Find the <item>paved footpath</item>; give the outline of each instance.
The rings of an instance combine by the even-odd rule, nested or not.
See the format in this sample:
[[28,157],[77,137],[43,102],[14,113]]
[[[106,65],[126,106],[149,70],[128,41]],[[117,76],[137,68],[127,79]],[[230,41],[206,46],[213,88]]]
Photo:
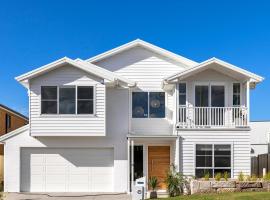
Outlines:
[[90,193],[92,194],[86,193],[5,193],[4,196],[4,200],[131,200],[131,197],[126,194],[96,194]]

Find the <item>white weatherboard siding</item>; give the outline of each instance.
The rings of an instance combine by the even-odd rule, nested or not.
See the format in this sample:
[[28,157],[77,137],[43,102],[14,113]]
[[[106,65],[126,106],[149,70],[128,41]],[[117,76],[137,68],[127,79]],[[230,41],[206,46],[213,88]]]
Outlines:
[[113,192],[113,149],[109,148],[21,148],[21,191],[24,192],[96,192]]
[[[161,84],[164,78],[170,75],[180,71],[184,70],[187,66],[183,64],[174,62],[175,61],[170,60],[143,48],[139,47],[135,47],[131,49],[119,54],[105,59],[93,64],[95,64],[115,72],[120,75],[124,77],[137,82],[137,86],[136,91],[163,91],[161,88]],[[173,133],[173,113],[175,109],[174,103],[175,95],[172,91],[171,93],[166,93],[165,102],[166,100],[166,117],[163,119],[155,119],[151,118],[147,119],[131,119],[131,129],[133,133],[139,134],[143,134],[164,135]]]
[[[22,189],[20,188],[21,166],[21,150],[29,148],[64,149],[68,149],[64,152],[72,152],[72,149],[84,148],[89,149],[90,153],[92,148],[105,149],[109,149],[113,150],[113,175],[112,192],[127,192],[127,169],[128,165],[127,158],[127,139],[126,137],[128,133],[128,91],[123,89],[108,89],[106,97],[107,111],[106,122],[107,120],[107,133],[106,137],[56,137],[31,137],[28,130],[5,141],[5,161],[4,165],[5,169],[5,178],[4,187],[6,192],[18,192]],[[84,152],[82,156],[83,157],[88,154]],[[81,159],[79,155],[77,159]]]
[[180,167],[185,175],[195,175],[195,144],[232,144],[232,177],[237,177],[241,171],[248,176],[250,173],[250,131],[196,131],[180,131],[177,133],[181,136],[180,147],[180,155],[181,161]]
[[[105,107],[106,109],[105,100],[105,86],[101,83],[102,81],[101,79],[94,76],[90,75],[83,71],[71,66],[64,66],[60,68],[34,79],[30,83],[30,112],[31,134],[33,136],[50,136],[63,135],[67,136],[70,135],[72,136],[81,135],[104,136],[105,134]],[[41,115],[41,86],[94,86],[94,91],[96,99],[94,107],[95,109],[95,115]]]
[[251,130],[251,145],[252,151],[251,155],[254,156],[256,156],[260,154],[264,154],[269,153],[270,134],[270,121],[253,121],[255,122],[250,122]]

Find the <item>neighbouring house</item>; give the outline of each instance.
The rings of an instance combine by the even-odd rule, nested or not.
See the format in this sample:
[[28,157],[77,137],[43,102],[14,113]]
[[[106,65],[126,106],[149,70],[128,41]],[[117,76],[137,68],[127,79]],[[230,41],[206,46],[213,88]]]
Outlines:
[[212,58],[199,63],[183,57],[141,40],[136,40],[86,60],[63,58],[31,71],[16,78],[17,81],[27,88],[29,96],[29,125],[20,128],[0,138],[5,145],[5,192],[130,192],[135,178],[155,176],[159,179],[158,191],[164,191],[166,187],[164,180],[167,171],[173,163],[177,170],[187,175],[201,177],[208,173],[212,176],[219,172],[228,172],[233,179],[240,173],[250,174],[250,129],[250,90],[255,88],[257,84],[263,81],[262,77],[216,58]]
[[256,156],[262,154],[266,154],[270,153],[270,130],[270,121],[252,121],[251,123],[250,121],[251,133],[251,156]]
[[[28,124],[28,117],[27,117],[20,113],[4,105],[0,104],[0,134],[1,136],[10,132],[14,130],[27,124]],[[0,144],[0,182],[2,182],[4,177],[4,148],[3,144]]]

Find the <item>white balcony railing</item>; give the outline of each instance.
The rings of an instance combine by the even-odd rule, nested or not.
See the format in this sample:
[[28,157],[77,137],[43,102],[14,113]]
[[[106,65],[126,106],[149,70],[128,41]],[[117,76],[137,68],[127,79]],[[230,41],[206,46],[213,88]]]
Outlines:
[[224,128],[228,128],[247,127],[248,125],[248,115],[247,108],[245,107],[181,107],[183,106],[179,107],[178,120],[177,127],[180,128]]

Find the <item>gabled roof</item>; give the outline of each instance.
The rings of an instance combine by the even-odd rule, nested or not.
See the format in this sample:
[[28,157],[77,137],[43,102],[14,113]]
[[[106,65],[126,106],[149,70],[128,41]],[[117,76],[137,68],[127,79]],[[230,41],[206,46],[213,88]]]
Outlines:
[[204,70],[209,68],[210,67],[215,66],[210,64],[216,64],[222,67],[222,69],[226,70],[229,72],[237,73],[238,74],[248,79],[250,79],[251,82],[258,83],[262,81],[263,81],[264,78],[260,76],[248,71],[231,64],[216,58],[212,58],[210,59],[205,61],[195,66],[182,71],[168,77],[164,79],[166,83],[167,82],[171,82],[177,79],[182,79],[187,77]]
[[183,63],[184,64],[188,66],[193,66],[199,64],[196,62],[181,56],[169,51],[149,43],[139,39],[137,39],[135,40],[130,42],[110,50],[90,58],[86,60],[87,62],[94,63],[103,59],[110,57],[114,55],[130,49],[137,46],[142,47],[151,51],[158,54],[171,59],[177,62]]
[[1,108],[7,111],[8,112],[9,112],[17,116],[26,120],[27,122],[29,120],[28,117],[10,108],[2,104],[0,104],[0,108]]
[[17,129],[15,129],[15,130],[1,136],[0,138],[0,142],[3,142],[10,138],[19,134],[29,129],[29,124],[26,125],[21,127]]
[[[24,74],[17,77],[15,79],[20,82],[25,86],[28,86],[28,80],[39,76],[43,74],[58,68],[67,64],[69,64],[86,72],[94,75],[104,79],[110,82],[114,82],[118,80],[120,77],[119,75],[115,75],[115,73],[109,71],[99,67],[90,63],[81,62],[80,60],[75,61],[67,57],[65,57],[48,64],[36,69]],[[121,81],[127,84],[128,85],[134,85],[136,84],[132,81],[126,80],[128,79],[121,78]]]

